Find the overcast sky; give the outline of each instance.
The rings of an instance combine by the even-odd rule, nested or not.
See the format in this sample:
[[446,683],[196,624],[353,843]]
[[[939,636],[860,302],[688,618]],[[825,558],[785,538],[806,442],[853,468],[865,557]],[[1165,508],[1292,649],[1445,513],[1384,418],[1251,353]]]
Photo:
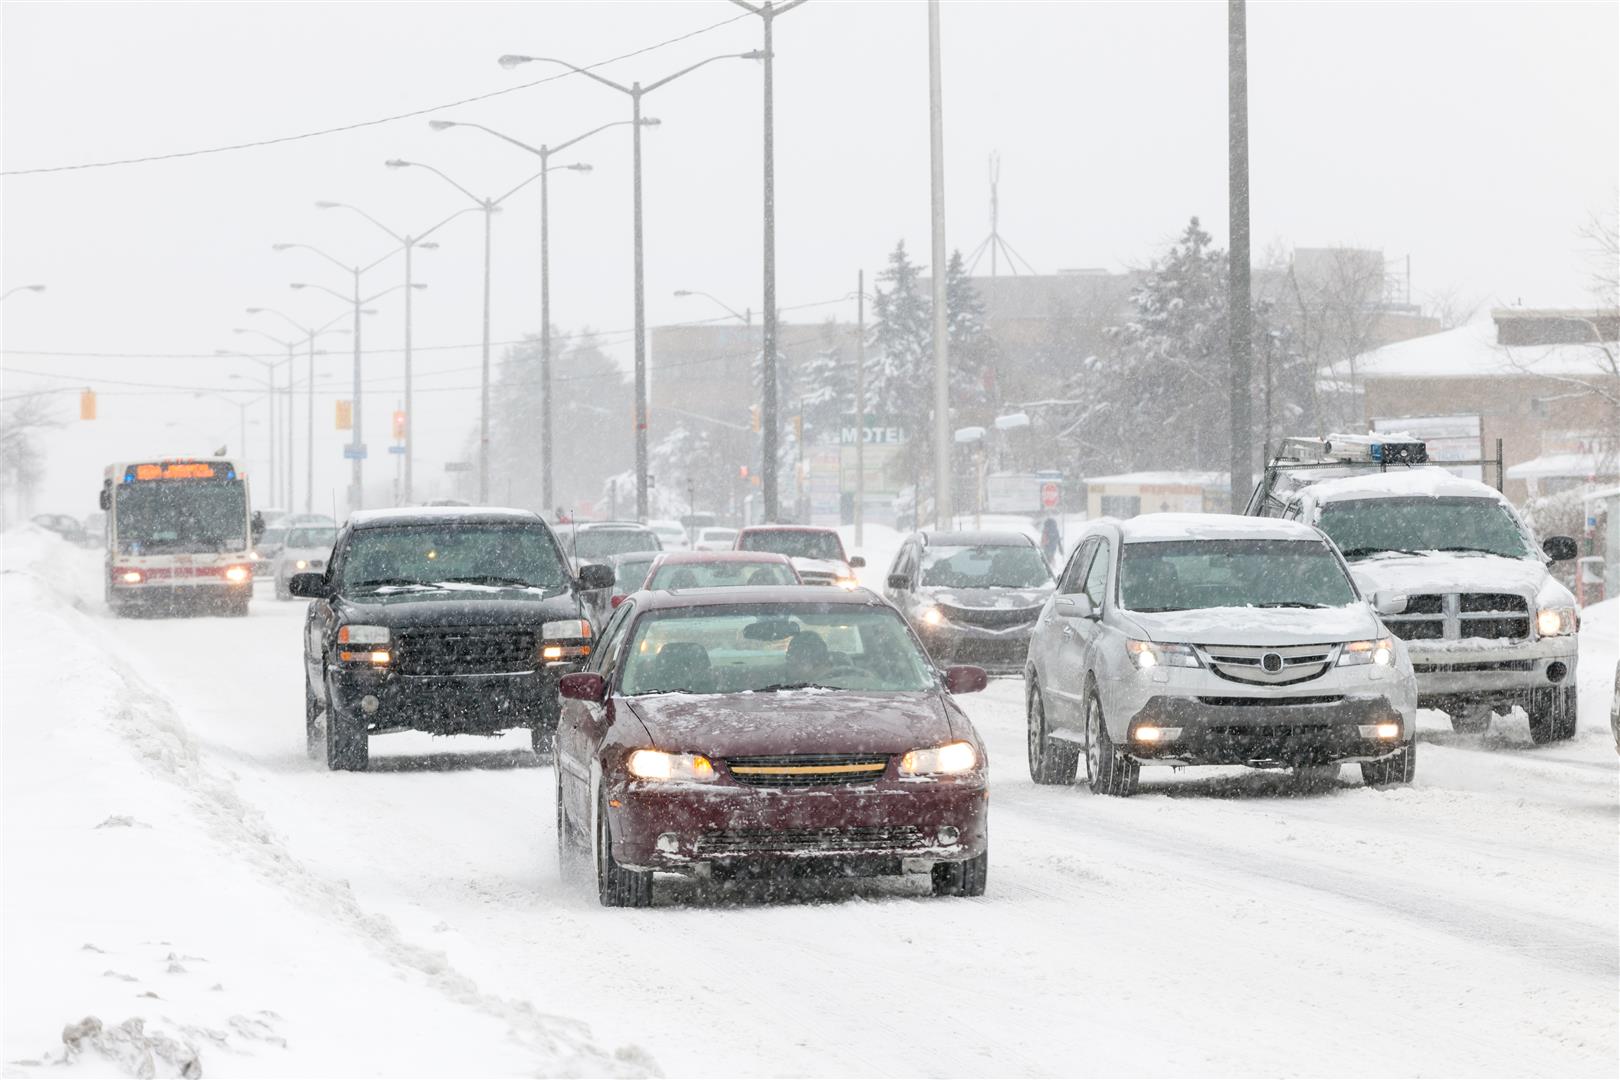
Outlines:
[[[1620,133],[1616,3],[1251,3],[1249,13],[1254,248],[1357,244],[1411,259],[1414,296],[1451,292],[1495,303],[1574,305],[1588,302],[1578,227],[1616,199]],[[419,231],[467,204],[464,196],[423,169],[385,170],[391,156],[432,163],[478,194],[500,194],[533,174],[539,160],[474,130],[431,131],[424,115],[276,145],[141,164],[4,178],[4,283],[49,285],[4,302],[5,393],[81,381],[102,391],[100,421],[68,424],[51,440],[63,509],[86,510],[102,464],[119,455],[207,450],[237,438],[238,411],[219,399],[110,381],[235,388],[258,369],[246,361],[82,357],[71,353],[196,354],[277,347],[232,328],[288,329],[275,318],[248,319],[247,305],[277,306],[307,324],[343,314],[338,300],[287,288],[296,279],[348,291],[343,274],[308,252],[271,252],[272,242],[315,243],[346,263],[375,261],[393,242],[356,215],[313,208],[318,199],[353,202],[401,233]],[[3,10],[4,167],[7,172],[203,149],[361,123],[518,86],[559,69],[497,67],[501,53],[547,54],[584,65],[661,43],[744,14],[721,0],[647,3],[5,3]],[[948,243],[971,251],[988,232],[987,155],[1001,154],[1001,233],[1036,269],[1143,266],[1194,214],[1226,242],[1225,4],[962,2],[943,5]],[[813,0],[777,23],[778,302],[797,318],[848,317],[857,268],[874,272],[901,237],[925,262],[928,243],[926,8],[922,3]],[[708,290],[735,308],[760,308],[761,71],[755,61],[717,62],[645,97],[646,113],[663,121],[644,138],[648,317],[653,324],[725,315],[702,298],[674,299],[674,289]],[[566,156],[595,170],[552,176],[553,316],[558,327],[623,331],[631,325],[629,129],[597,134]],[[483,244],[476,214],[443,228],[441,249],[418,255],[417,344],[446,347],[417,354],[419,475],[430,477],[459,452],[476,405]],[[577,75],[430,115],[485,123],[529,142],[556,142],[628,114],[628,99]],[[531,186],[494,219],[493,337],[502,342],[538,329],[538,190]],[[600,69],[615,80],[648,82],[709,56],[759,47],[760,20],[751,15]],[[348,387],[347,354],[319,364],[318,485],[342,483],[330,402]],[[374,470],[400,383],[397,351],[367,355],[367,428]],[[398,349],[403,320],[397,292],[366,325],[367,348]],[[392,259],[366,276],[368,293],[399,283],[403,267]],[[249,453],[262,455],[263,423],[249,430]],[[628,358],[625,333],[608,339]]]

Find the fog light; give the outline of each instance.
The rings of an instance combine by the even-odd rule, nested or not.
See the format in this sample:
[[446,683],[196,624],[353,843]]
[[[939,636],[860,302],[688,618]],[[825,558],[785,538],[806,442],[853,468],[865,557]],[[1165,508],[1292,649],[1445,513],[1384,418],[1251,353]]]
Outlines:
[[366,695],[362,699],[360,704],[363,712],[369,715],[376,713],[380,706],[380,700],[374,695]]
[[1133,733],[1134,740],[1141,743],[1158,744],[1174,740],[1180,736],[1182,729],[1178,727],[1162,727],[1155,725],[1143,725],[1136,728]]
[[938,842],[942,845],[952,845],[956,844],[959,838],[959,830],[953,826],[946,825],[940,827],[937,832],[937,836]]
[[1550,682],[1555,683],[1561,682],[1567,675],[1568,670],[1566,665],[1562,662],[1555,661],[1547,666],[1546,674]]
[[664,832],[659,835],[656,842],[657,851],[667,854],[675,854],[679,848],[679,840],[677,834],[670,832]]

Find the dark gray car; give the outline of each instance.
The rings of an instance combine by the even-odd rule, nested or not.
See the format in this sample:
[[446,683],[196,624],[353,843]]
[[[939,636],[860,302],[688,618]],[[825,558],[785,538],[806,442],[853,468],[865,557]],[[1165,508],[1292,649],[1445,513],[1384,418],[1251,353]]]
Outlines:
[[906,617],[938,665],[972,664],[998,674],[1017,674],[1023,670],[1030,637],[1042,607],[1056,584],[1034,540],[1018,532],[920,531],[907,537],[890,568],[885,582],[885,595]]

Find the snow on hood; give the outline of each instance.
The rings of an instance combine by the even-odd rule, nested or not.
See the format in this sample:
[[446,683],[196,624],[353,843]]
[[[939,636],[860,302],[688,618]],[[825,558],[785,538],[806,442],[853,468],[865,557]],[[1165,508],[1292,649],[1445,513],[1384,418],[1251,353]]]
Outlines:
[[839,560],[827,560],[795,556],[790,559],[795,568],[802,574],[807,572],[811,573],[828,574],[838,577],[847,577],[852,576],[848,564]]
[[1368,498],[1425,496],[1438,497],[1466,497],[1487,499],[1506,504],[1502,494],[1484,483],[1459,477],[1438,466],[1420,466],[1380,472],[1370,472],[1323,481],[1311,485],[1311,491],[1319,503]]
[[1144,636],[1156,642],[1241,645],[1280,645],[1309,644],[1366,639],[1379,636],[1379,625],[1369,605],[1359,602],[1341,607],[1325,609],[1226,607],[1150,613],[1126,611],[1121,614],[1138,626]]
[[711,757],[794,754],[871,752],[894,754],[947,742],[953,737],[951,723],[940,695],[934,692],[903,693],[804,690],[710,695],[658,694],[633,697],[629,702],[657,746],[671,751],[701,753]]
[[1391,591],[1412,595],[1445,592],[1510,592],[1535,595],[1548,575],[1540,560],[1447,552],[1415,556],[1379,556],[1359,559],[1350,563],[1352,574],[1364,592]]
[[926,587],[922,590],[935,602],[965,609],[1002,609],[1039,608],[1054,589],[1055,585],[1021,589],[1003,587],[977,588]]

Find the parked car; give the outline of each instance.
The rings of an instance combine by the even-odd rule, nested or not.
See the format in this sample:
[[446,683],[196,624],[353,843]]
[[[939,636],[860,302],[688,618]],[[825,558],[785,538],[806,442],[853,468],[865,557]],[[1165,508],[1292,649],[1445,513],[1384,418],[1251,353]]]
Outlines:
[[674,590],[750,586],[778,586],[803,584],[791,561],[786,556],[765,552],[678,552],[658,555],[641,588],[653,590]]
[[679,521],[666,519],[649,521],[648,526],[659,538],[663,550],[671,551],[690,550],[691,542],[685,526]]
[[283,546],[276,558],[273,573],[276,599],[289,600],[293,598],[289,588],[289,581],[294,574],[308,572],[323,572],[331,555],[337,534],[336,526],[328,524],[296,524],[289,526]]
[[1088,526],[1046,606],[1031,643],[1026,678],[1029,770],[1037,784],[1072,783],[1082,758],[1091,791],[1116,796],[1135,792],[1141,765],[1238,765],[1293,768],[1305,782],[1322,783],[1345,763],[1359,763],[1364,781],[1373,787],[1410,782],[1415,772],[1417,688],[1406,646],[1379,621],[1400,608],[1405,598],[1386,594],[1364,600],[1338,551],[1320,530],[1298,523],[1227,515],[1149,514],[1121,522],[1104,520]]
[[559,528],[559,535],[570,558],[576,567],[589,563],[599,563],[614,555],[636,552],[656,552],[663,549],[656,533],[647,526],[636,522],[601,521],[573,523]]
[[907,619],[937,663],[972,662],[994,673],[1015,675],[1023,673],[1032,631],[1044,604],[1055,588],[1053,575],[1034,540],[1022,533],[924,531],[911,534],[903,542],[886,576],[885,595]]
[[735,542],[735,550],[774,552],[789,556],[804,583],[815,585],[837,585],[851,590],[860,584],[852,571],[865,565],[863,557],[846,557],[841,539],[835,529],[806,526],[764,525],[745,528],[738,535]]
[[511,509],[444,507],[356,512],[339,533],[326,569],[293,574],[288,583],[292,595],[310,599],[304,629],[307,749],[315,757],[324,713],[327,765],[336,770],[365,770],[371,736],[413,729],[438,734],[493,734],[507,729],[529,728],[536,751],[549,751],[558,716],[557,680],[583,665],[593,639],[580,594],[612,586],[612,570],[592,563],[573,574],[552,531],[537,514]]
[[619,606],[584,671],[563,677],[556,774],[558,846],[566,872],[588,851],[603,905],[642,906],[652,902],[655,871],[721,878],[743,875],[929,873],[935,894],[980,895],[985,889],[988,861],[985,749],[978,735],[951,695],[983,688],[985,672],[972,666],[936,671],[897,612],[871,593],[791,586],[756,590],[725,589],[636,593]]
[[31,519],[34,524],[58,535],[71,543],[82,546],[87,544],[88,538],[85,528],[76,518],[66,514],[38,514]]
[[697,530],[692,546],[695,551],[724,551],[733,549],[738,535],[738,529],[718,526],[707,526]]

